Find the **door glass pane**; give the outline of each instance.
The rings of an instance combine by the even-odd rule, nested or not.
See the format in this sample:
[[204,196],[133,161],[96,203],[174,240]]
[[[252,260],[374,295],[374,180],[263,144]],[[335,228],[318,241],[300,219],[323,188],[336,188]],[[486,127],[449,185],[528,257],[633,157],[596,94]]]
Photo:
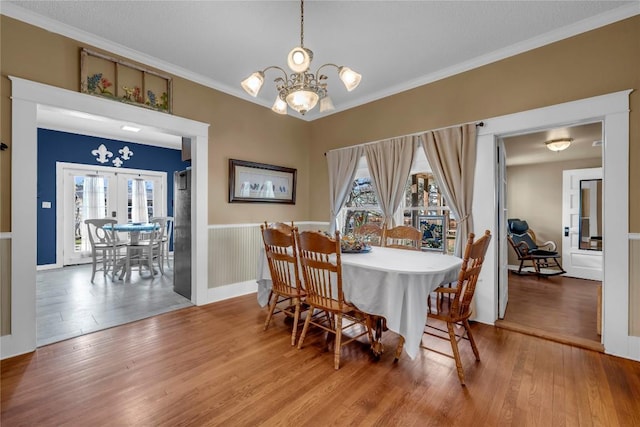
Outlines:
[[129,222],[148,222],[149,218],[154,217],[154,181],[148,180],[144,180],[140,178],[128,179],[127,186],[127,191],[128,195],[127,200],[127,218]]
[[88,239],[86,227],[84,224],[84,219],[107,218],[107,205],[108,181],[103,176],[91,175],[75,175],[73,180],[74,184],[74,197],[75,201],[74,212],[74,252],[81,252],[90,250],[90,243]]
[[146,196],[147,204],[147,213],[149,218],[151,218],[155,216],[154,211],[154,181],[145,181]]

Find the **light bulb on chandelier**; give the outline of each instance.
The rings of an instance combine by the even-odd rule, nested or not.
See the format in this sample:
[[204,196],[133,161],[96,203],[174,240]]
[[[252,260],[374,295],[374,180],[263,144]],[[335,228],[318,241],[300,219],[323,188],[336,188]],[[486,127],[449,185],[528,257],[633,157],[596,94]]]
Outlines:
[[270,66],[261,71],[256,71],[241,82],[241,86],[249,95],[256,97],[264,83],[265,72],[271,69],[277,69],[283,73],[283,77],[279,77],[274,80],[278,94],[272,108],[273,111],[279,114],[287,114],[287,105],[303,115],[317,105],[320,100],[320,112],[332,111],[335,107],[327,91],[327,76],[319,73],[325,67],[335,67],[338,71],[338,76],[349,92],[355,89],[360,83],[362,76],[348,67],[328,63],[320,66],[315,74],[308,72],[313,56],[313,52],[304,47],[304,0],[301,0],[301,21],[300,46],[294,47],[287,56],[287,63],[293,73],[289,74],[279,66]]

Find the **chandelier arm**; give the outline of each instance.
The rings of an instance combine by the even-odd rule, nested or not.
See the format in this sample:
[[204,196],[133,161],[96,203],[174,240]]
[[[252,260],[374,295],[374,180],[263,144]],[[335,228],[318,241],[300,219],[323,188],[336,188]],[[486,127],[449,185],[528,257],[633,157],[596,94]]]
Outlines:
[[269,66],[262,70],[263,75],[266,71],[267,71],[271,69],[275,69],[279,70],[283,73],[285,81],[288,80],[288,76],[284,69],[278,66]]
[[339,70],[341,67],[335,64],[331,63],[328,63],[321,65],[317,70],[315,74],[317,76],[319,76],[320,70],[325,67],[331,66],[334,67]]

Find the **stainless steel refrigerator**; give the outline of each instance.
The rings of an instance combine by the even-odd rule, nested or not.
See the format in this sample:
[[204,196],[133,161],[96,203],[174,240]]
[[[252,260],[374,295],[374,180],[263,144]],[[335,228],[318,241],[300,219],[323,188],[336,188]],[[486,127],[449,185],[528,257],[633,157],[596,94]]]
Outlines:
[[174,173],[174,292],[191,299],[191,204],[191,170],[179,171]]

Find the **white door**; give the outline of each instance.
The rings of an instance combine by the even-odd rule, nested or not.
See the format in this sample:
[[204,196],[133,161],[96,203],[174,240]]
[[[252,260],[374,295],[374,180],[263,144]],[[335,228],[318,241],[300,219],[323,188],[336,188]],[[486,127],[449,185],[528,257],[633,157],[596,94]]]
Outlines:
[[[562,264],[567,276],[601,281],[603,276],[602,245],[604,241],[601,229],[597,224],[603,224],[602,211],[602,168],[563,170],[563,233]],[[600,191],[590,191],[598,181],[600,180]],[[590,215],[585,214],[590,211]]]
[[497,211],[498,222],[497,226],[499,239],[498,252],[498,263],[499,267],[498,274],[498,285],[499,291],[498,295],[499,313],[499,319],[505,318],[504,317],[508,301],[508,252],[507,229],[507,220],[508,216],[507,207],[507,186],[506,163],[506,154],[504,140],[498,140],[496,148],[497,152],[497,171],[496,175],[498,179],[497,186],[498,202]]
[[133,196],[132,189],[134,180],[143,180],[146,196],[146,210],[148,219],[154,216],[166,216],[166,172],[133,171],[107,167],[92,167],[76,164],[58,163],[58,176],[63,178],[58,180],[57,200],[62,201],[58,210],[57,259],[62,259],[63,266],[90,262],[91,256],[84,220],[90,218],[113,218],[123,223],[132,221]]

